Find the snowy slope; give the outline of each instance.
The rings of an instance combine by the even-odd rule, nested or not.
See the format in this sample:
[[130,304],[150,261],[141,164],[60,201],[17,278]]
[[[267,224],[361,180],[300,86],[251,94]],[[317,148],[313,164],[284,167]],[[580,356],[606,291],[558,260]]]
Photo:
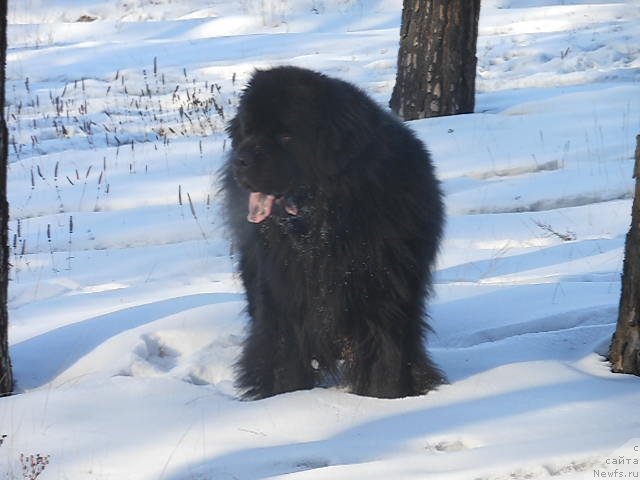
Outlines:
[[437,272],[430,349],[451,383],[423,397],[394,400],[365,399],[332,388],[296,392],[257,402],[238,402],[232,382],[232,365],[239,352],[245,323],[242,287],[235,277],[219,215],[215,173],[228,147],[221,127],[233,113],[241,87],[254,68],[292,63],[353,81],[385,105],[394,83],[401,1],[397,0],[206,0],[9,0],[8,111],[11,142],[9,177],[11,212],[10,344],[19,394],[0,401],[0,479],[34,478],[34,470],[20,454],[49,456],[40,479],[433,479],[490,480],[539,478],[588,479],[616,472],[640,476],[640,378],[611,374],[603,357],[615,325],[624,238],[630,222],[632,155],[640,124],[640,9],[639,1],[483,0],[478,51],[478,96],[475,114],[409,123],[431,149],[447,195],[448,225]]

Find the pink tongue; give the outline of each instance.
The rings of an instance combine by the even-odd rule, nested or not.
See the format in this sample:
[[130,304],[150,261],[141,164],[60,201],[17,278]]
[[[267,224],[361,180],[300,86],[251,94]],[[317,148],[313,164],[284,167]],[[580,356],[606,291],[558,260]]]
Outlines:
[[275,196],[261,193],[259,192],[251,192],[249,198],[249,212],[247,220],[252,223],[259,223],[266,219],[270,214],[275,200]]

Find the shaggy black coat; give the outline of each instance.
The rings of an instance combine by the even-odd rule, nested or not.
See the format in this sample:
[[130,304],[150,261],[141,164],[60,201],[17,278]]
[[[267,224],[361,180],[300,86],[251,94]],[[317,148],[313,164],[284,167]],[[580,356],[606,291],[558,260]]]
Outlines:
[[429,294],[432,268],[443,229],[443,206],[441,192],[427,150],[411,131],[353,85],[309,70],[290,66],[255,72],[242,95],[237,114],[228,126],[233,148],[221,174],[227,220],[248,302],[249,330],[239,362],[237,384],[246,399],[255,399],[331,383],[340,385],[359,395],[391,398],[422,394],[442,383],[443,377],[425,352],[426,319],[425,302]]

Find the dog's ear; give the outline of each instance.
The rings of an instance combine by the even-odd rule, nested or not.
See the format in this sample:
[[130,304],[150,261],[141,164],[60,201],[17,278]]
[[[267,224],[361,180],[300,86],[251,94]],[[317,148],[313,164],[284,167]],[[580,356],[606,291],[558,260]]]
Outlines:
[[332,88],[330,94],[325,97],[325,101],[320,105],[322,116],[318,130],[319,152],[321,153],[320,164],[323,171],[329,175],[335,175],[342,171],[359,156],[375,137],[380,120],[380,115],[376,107],[361,91],[349,85],[345,89],[343,85],[338,88]]

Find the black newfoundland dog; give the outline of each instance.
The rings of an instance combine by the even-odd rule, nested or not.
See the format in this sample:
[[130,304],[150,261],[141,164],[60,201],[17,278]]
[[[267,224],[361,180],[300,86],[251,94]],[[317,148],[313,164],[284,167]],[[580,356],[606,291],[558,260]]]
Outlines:
[[359,395],[390,398],[422,394],[442,383],[444,378],[425,352],[425,302],[430,291],[431,273],[443,228],[443,203],[428,152],[407,127],[349,83],[295,66],[256,71],[242,95],[237,114],[228,127],[233,149],[222,172],[226,214],[247,297],[250,321],[248,334],[238,366],[238,386],[248,400],[321,385],[340,385]]

